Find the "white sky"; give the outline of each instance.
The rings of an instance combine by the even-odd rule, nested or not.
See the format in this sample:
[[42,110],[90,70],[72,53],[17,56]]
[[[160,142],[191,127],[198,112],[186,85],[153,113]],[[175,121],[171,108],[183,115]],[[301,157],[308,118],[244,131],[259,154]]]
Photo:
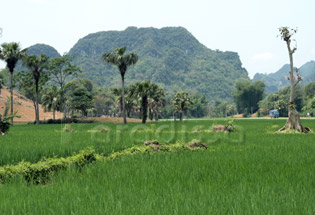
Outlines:
[[[55,47],[61,54],[68,51],[79,39],[90,33],[109,30],[124,30],[127,26],[148,27],[183,26],[189,31],[202,43],[211,49],[227,50],[238,52],[242,62],[251,77],[256,73],[269,73],[277,71],[283,64],[288,63],[288,56],[285,43],[275,36],[278,34],[278,27],[283,26],[298,27],[299,31],[296,36],[298,49],[295,55],[295,66],[300,66],[310,60],[315,60],[315,0],[309,0],[172,0],[91,0],[87,1],[83,0],[0,0],[0,26],[3,30],[0,42],[20,42],[23,48],[38,43],[44,43]],[[0,67],[5,67],[2,62]]]

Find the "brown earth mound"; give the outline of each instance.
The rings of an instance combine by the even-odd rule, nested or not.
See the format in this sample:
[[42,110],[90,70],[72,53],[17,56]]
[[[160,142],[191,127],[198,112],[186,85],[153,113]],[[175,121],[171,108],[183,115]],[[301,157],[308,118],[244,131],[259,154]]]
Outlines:
[[[14,121],[17,122],[24,122],[35,121],[35,110],[33,102],[17,92],[14,91],[14,97],[13,95],[14,103],[14,111],[18,111],[18,115],[22,116],[20,117],[22,118],[15,118]],[[10,94],[9,89],[5,88],[4,86],[1,90],[0,101],[0,113],[3,114],[5,108],[5,104],[9,98]],[[40,120],[45,120],[52,119],[53,117],[53,113],[51,112],[44,112],[44,110],[41,104],[39,108]],[[56,112],[56,119],[60,118],[64,115],[63,114],[59,112]]]

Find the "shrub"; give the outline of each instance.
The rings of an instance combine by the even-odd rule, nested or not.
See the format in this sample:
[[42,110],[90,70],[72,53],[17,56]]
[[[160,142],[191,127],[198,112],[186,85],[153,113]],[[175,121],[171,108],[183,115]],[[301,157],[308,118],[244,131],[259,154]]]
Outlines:
[[3,116],[1,113],[0,116],[0,135],[5,135],[8,131],[9,130],[11,125],[10,120],[17,117],[21,117],[17,115],[17,112],[13,113],[15,114],[9,114],[11,115],[8,114],[10,102],[6,102],[4,113]]
[[225,126],[227,131],[230,132],[235,132],[236,130],[235,124],[234,123],[234,119],[233,119],[229,121],[225,124]]
[[66,124],[63,129],[63,132],[74,132],[74,128],[73,128],[72,124]]

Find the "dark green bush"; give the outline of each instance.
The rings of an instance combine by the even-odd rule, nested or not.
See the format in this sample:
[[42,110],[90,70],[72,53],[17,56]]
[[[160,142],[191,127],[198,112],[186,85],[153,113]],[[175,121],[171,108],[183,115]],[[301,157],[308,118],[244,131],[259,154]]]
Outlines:
[[[88,120],[73,118],[69,118],[65,119],[58,119],[52,120],[54,119],[42,120],[41,119],[40,124],[62,124],[79,123],[94,123],[94,121],[92,120]],[[27,123],[30,124],[34,124],[36,123],[35,121],[33,122]]]

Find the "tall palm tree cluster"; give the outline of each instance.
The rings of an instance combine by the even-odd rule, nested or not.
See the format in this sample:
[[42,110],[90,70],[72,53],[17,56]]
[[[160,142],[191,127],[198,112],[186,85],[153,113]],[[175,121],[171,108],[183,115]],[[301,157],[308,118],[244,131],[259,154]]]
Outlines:
[[174,120],[176,120],[176,114],[179,114],[179,117],[182,122],[183,116],[183,114],[188,111],[189,106],[193,104],[193,103],[188,93],[186,92],[177,92],[173,98],[172,100],[172,104],[175,108],[174,115]]
[[[142,123],[145,123],[149,113],[149,117],[152,121],[152,119],[158,120],[159,114],[159,107],[164,107],[166,103],[164,90],[155,84],[148,81],[141,82],[133,84],[126,90],[124,86],[125,74],[129,66],[135,65],[138,61],[138,57],[135,53],[131,53],[125,54],[126,47],[116,48],[113,53],[106,53],[102,56],[105,63],[111,64],[117,66],[120,72],[122,81],[122,89],[114,89],[114,93],[117,97],[120,93],[122,95],[118,97],[118,101],[120,104],[120,108],[124,119],[124,123],[127,123],[126,116],[126,111],[128,116],[129,116],[132,111],[139,112],[142,119]],[[183,113],[187,111],[189,107],[192,103],[190,96],[187,92],[179,92],[173,97],[172,103],[175,107],[174,116],[175,121],[176,119],[175,117],[178,112],[182,121],[183,117]],[[124,92],[127,91],[127,94]]]
[[143,81],[145,82],[139,82],[134,84],[129,87],[127,97],[133,100],[134,107],[140,114],[142,121],[142,123],[146,123],[147,118],[149,113],[149,119],[153,120],[153,116],[157,122],[159,115],[159,107],[164,107],[166,103],[165,94],[164,90],[155,84],[148,81]]
[[[0,59],[5,61],[10,74],[10,90],[11,94],[10,98],[11,114],[13,114],[13,88],[15,87],[13,81],[13,74],[18,61],[22,61],[22,65],[29,71],[22,71],[19,77],[22,80],[18,87],[23,89],[24,93],[31,96],[34,104],[36,120],[36,124],[39,124],[39,103],[41,103],[45,111],[52,111],[54,120],[56,111],[60,111],[64,113],[64,117],[66,118],[69,106],[69,99],[66,95],[67,89],[67,78],[73,77],[82,70],[71,63],[71,59],[67,56],[58,57],[51,59],[45,55],[41,55],[37,56],[33,55],[28,56],[26,48],[22,50],[19,43],[5,43],[1,45],[0,52]],[[105,63],[117,66],[121,76],[122,87],[111,92],[116,96],[118,105],[114,108],[118,107],[125,123],[127,123],[127,116],[129,117],[137,115],[141,118],[143,123],[146,123],[148,116],[150,120],[158,120],[160,112],[160,108],[166,106],[166,94],[162,88],[155,84],[148,81],[139,82],[132,85],[125,89],[125,75],[129,67],[136,64],[138,60],[138,56],[134,53],[126,53],[126,47],[116,48],[113,53],[106,53],[101,56]],[[174,116],[179,113],[181,121],[184,113],[192,103],[188,93],[182,92],[176,94],[172,101],[175,108]],[[89,92],[87,99],[78,98],[86,93],[76,93],[77,106],[84,105],[84,108],[79,108],[86,113],[90,109],[95,109],[91,103],[93,97]],[[44,88],[49,80],[50,88]],[[89,100],[86,104],[81,104],[83,100]],[[0,90],[2,86],[2,80],[0,80]],[[12,124],[14,118],[10,118]]]

